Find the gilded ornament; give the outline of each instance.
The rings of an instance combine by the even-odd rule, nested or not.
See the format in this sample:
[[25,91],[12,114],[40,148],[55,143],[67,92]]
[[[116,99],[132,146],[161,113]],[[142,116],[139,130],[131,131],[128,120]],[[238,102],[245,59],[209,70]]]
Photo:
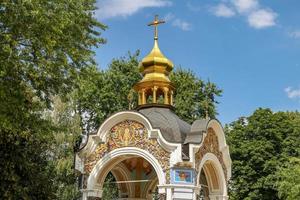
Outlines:
[[156,139],[148,139],[147,129],[143,125],[138,122],[131,120],[126,120],[119,123],[110,129],[106,143],[99,144],[95,151],[86,159],[85,164],[85,172],[90,173],[98,161],[111,151],[119,148],[128,147],[135,147],[140,148],[147,151],[151,154],[157,159],[161,166],[164,172],[166,173],[167,181],[169,181],[169,165],[170,153],[163,149],[158,143]]

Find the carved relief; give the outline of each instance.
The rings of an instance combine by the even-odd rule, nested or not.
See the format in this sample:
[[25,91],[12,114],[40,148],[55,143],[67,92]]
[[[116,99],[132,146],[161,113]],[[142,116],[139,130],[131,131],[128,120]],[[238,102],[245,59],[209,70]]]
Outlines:
[[202,145],[198,151],[195,155],[195,162],[196,170],[198,170],[198,166],[199,166],[202,159],[206,153],[212,153],[217,157],[221,164],[224,172],[225,177],[227,177],[227,171],[223,160],[223,156],[221,151],[219,149],[219,144],[217,136],[214,131],[212,128],[208,129],[207,134]]
[[157,159],[161,166],[164,172],[166,173],[167,181],[169,180],[169,163],[170,153],[163,149],[158,143],[156,139],[148,139],[148,132],[146,128],[141,124],[135,121],[126,120],[119,123],[112,127],[108,135],[107,140],[105,143],[99,145],[93,153],[86,159],[85,164],[85,171],[88,175],[92,170],[95,165],[96,165],[97,161],[104,157],[106,154],[116,149],[124,147],[135,147],[140,148],[147,151],[151,154]]

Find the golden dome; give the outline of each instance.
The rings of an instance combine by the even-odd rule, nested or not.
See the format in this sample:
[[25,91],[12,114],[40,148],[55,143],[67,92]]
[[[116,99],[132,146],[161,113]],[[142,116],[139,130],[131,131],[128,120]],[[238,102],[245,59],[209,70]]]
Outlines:
[[153,48],[149,54],[144,58],[142,60],[139,65],[139,69],[142,75],[143,75],[143,79],[136,84],[135,83],[134,89],[138,92],[139,98],[138,106],[149,105],[160,105],[160,106],[164,105],[168,107],[172,106],[173,102],[173,95],[174,87],[169,79],[168,74],[172,71],[173,67],[173,63],[167,58],[163,55],[159,48],[158,43],[157,30],[157,26],[165,21],[159,21],[155,15],[155,20],[148,25],[152,25],[155,27],[154,40],[154,44]]
[[158,69],[166,68],[163,70],[169,73],[173,68],[173,63],[167,58],[163,55],[159,48],[157,39],[155,39],[153,48],[149,54],[144,58],[142,60],[139,67],[140,71],[142,74],[146,73],[150,71],[162,71]]

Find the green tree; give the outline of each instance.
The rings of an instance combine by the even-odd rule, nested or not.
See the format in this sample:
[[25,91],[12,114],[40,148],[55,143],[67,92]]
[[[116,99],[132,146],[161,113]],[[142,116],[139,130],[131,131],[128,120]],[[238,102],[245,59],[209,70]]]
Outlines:
[[55,199],[54,175],[55,171],[53,165],[49,165],[52,156],[48,150],[52,147],[54,124],[43,116],[43,111],[51,107],[51,96],[59,93],[63,94],[72,90],[78,73],[81,69],[94,63],[92,47],[96,47],[104,42],[99,31],[105,27],[93,18],[95,0],[72,0],[66,1],[62,0],[46,1],[39,0],[33,1],[13,1],[3,0],[0,5],[0,116],[0,169],[0,199]]
[[127,98],[134,83],[138,82],[140,77],[137,66],[138,66],[138,61],[137,59],[139,52],[134,53],[132,56],[129,52],[128,57],[122,57],[118,59],[113,59],[107,70],[100,70],[94,66],[84,69],[81,74],[78,80],[78,88],[76,91],[75,98],[78,112],[82,118],[82,128],[86,134],[95,131],[106,118],[113,113],[121,110],[125,110],[129,108],[129,102]]
[[[230,148],[231,156],[233,163],[232,172],[231,191],[230,195],[231,199],[258,199],[262,200],[265,199],[279,199],[278,190],[276,183],[278,178],[277,173],[278,168],[284,163],[288,161],[289,157],[299,157],[300,139],[299,123],[300,115],[299,113],[279,112],[274,113],[269,109],[263,109],[259,108],[249,117],[243,117],[227,126],[226,126],[225,130]],[[293,145],[289,144],[293,141]]]
[[183,119],[191,123],[195,120],[200,118],[204,118],[208,117],[215,118],[217,113],[216,106],[219,102],[215,98],[220,96],[222,92],[215,84],[209,81],[205,82],[196,76],[195,73],[190,70],[186,70],[180,67],[179,67],[171,74],[170,79],[174,84],[176,88],[174,95],[175,112]]
[[77,140],[82,132],[80,125],[80,119],[79,114],[75,112],[75,107],[72,101],[63,102],[59,96],[54,96],[52,102],[53,102],[52,106],[53,108],[45,115],[52,123],[56,127],[53,131],[54,140],[51,145],[51,149],[48,150],[51,151],[51,160],[50,164],[54,167],[54,175],[53,179],[56,190],[56,198],[63,200],[77,199],[79,195],[78,185],[76,181],[76,176],[74,168],[74,148],[76,140]]
[[110,172],[105,179],[103,190],[103,194],[102,199],[105,200],[113,200],[118,199],[119,195],[118,192],[119,194],[118,188],[115,177],[113,176],[111,172]]
[[300,158],[299,158],[294,157],[290,158],[288,162],[287,162],[279,169],[277,174],[278,178],[277,185],[279,196],[282,199],[290,200],[294,200],[300,197]]

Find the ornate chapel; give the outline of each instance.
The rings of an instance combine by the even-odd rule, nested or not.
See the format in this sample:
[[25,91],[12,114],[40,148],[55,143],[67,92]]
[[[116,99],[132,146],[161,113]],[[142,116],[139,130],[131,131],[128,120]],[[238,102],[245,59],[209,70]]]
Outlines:
[[139,68],[143,78],[133,86],[138,95],[138,105],[135,110],[121,111],[112,115],[103,122],[95,134],[90,134],[87,140],[76,153],[75,166],[76,171],[80,174],[82,198],[84,200],[97,200],[102,198],[104,185],[108,174],[112,174],[118,193],[118,200],[150,200],[154,199],[169,200],[228,200],[228,181],[231,176],[231,159],[222,126],[218,120],[206,118],[197,120],[190,124],[179,118],[175,113],[176,106],[173,102],[173,93],[176,89],[168,77],[173,68],[173,63],[163,55],[158,46],[157,26],[163,22],[156,17],[151,24],[155,29],[153,50],[139,63]]

